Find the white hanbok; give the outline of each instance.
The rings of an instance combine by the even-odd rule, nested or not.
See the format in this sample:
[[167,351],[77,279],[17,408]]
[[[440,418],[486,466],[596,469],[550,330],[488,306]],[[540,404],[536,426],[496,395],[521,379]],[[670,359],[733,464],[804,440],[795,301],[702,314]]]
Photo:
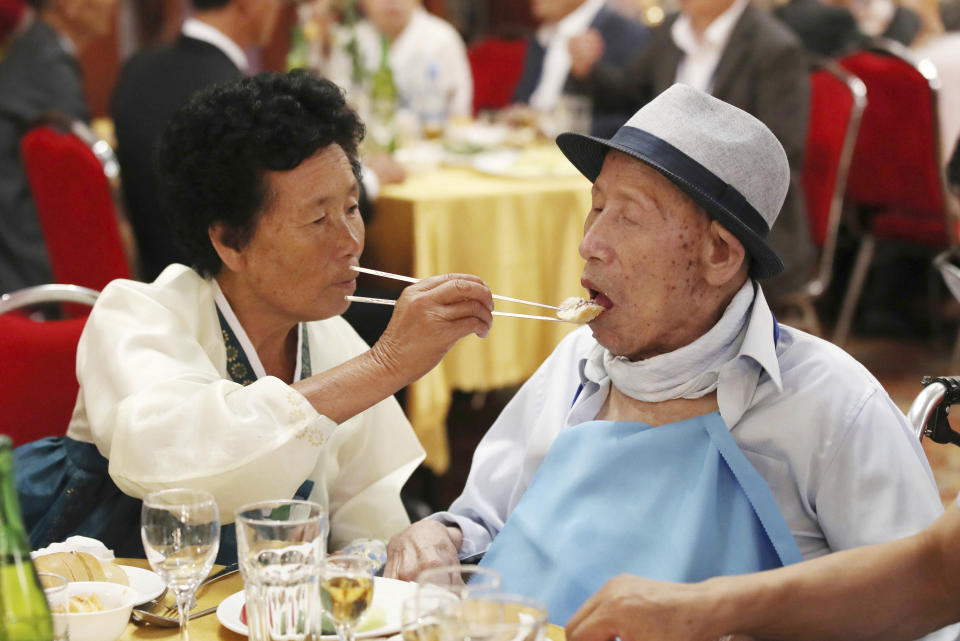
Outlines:
[[[123,492],[139,499],[154,490],[171,487],[188,487],[207,490],[217,498],[223,523],[233,522],[236,507],[255,501],[290,498],[306,480],[314,483],[308,497],[328,509],[331,526],[330,547],[334,550],[358,538],[387,539],[410,523],[398,492],[425,454],[396,400],[391,397],[338,425],[316,411],[304,396],[277,378],[263,375],[256,354],[216,284],[183,265],[171,265],[151,284],[118,279],[106,287],[94,307],[78,345],[77,368],[80,390],[67,435],[74,440],[93,443],[109,463],[109,475]],[[335,317],[302,325],[309,346],[298,350],[297,376],[306,364],[316,374],[342,363],[369,348],[343,319]],[[218,315],[219,308],[257,376],[248,386],[235,382],[229,368],[244,367],[233,345],[228,345]]]

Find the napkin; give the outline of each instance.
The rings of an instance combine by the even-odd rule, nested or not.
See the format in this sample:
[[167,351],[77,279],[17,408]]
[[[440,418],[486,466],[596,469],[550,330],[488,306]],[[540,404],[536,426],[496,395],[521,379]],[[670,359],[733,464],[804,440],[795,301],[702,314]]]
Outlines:
[[64,542],[53,543],[46,547],[31,552],[31,559],[47,554],[59,552],[84,552],[90,554],[102,562],[112,562],[115,558],[113,551],[109,549],[100,541],[92,538],[77,535],[69,537]]

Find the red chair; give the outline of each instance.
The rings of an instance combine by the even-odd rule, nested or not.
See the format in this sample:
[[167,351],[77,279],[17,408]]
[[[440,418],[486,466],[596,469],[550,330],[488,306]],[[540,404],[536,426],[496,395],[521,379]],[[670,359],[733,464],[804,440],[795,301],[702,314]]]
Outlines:
[[526,48],[526,41],[522,39],[505,39],[489,37],[480,40],[470,46],[467,52],[474,83],[473,104],[474,114],[485,109],[498,109],[511,104],[514,90],[522,74]]
[[817,335],[821,335],[821,326],[813,304],[825,291],[831,280],[839,225],[841,220],[847,175],[861,118],[866,102],[866,88],[860,80],[827,58],[815,62],[810,76],[811,84],[810,112],[802,176],[802,181],[811,233],[820,255],[815,272],[799,291],[789,296],[786,303],[797,307],[801,314],[800,325]]
[[0,430],[12,438],[14,446],[48,436],[64,435],[69,422],[78,394],[78,382],[76,378],[76,347],[87,316],[59,321],[38,321],[20,312],[29,306],[40,303],[69,302],[91,306],[98,292],[85,288],[66,285],[42,285],[0,296],[0,379],[0,405],[3,409]]
[[866,84],[868,102],[864,113],[847,182],[847,201],[865,217],[861,244],[843,302],[833,341],[841,345],[848,336],[853,317],[875,250],[876,240],[895,241],[933,250],[955,245],[957,241],[956,222],[960,217],[948,192],[941,160],[937,91],[939,84],[935,68],[926,61],[916,61],[906,48],[894,42],[877,40],[865,50],[852,53],[840,59],[839,64]]
[[114,278],[131,278],[131,271],[121,238],[119,222],[110,180],[119,173],[108,144],[96,140],[91,147],[80,135],[86,135],[80,127],[71,124],[69,129],[48,125],[37,126],[24,136],[21,143],[22,157],[46,244],[55,281],[79,285],[99,290]]

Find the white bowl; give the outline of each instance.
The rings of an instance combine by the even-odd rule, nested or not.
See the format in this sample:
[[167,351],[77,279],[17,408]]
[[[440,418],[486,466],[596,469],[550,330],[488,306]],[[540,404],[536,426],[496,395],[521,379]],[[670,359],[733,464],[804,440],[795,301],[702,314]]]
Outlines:
[[97,594],[105,609],[97,612],[83,613],[54,613],[53,618],[66,617],[68,625],[68,633],[71,641],[115,641],[124,631],[130,618],[133,605],[138,599],[138,592],[130,587],[115,583],[105,582],[70,582],[67,587],[67,596]]

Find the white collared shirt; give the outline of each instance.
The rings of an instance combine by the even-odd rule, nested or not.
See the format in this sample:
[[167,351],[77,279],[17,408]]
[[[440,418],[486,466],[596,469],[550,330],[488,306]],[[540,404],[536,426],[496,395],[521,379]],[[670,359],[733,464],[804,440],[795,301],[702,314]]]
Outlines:
[[[412,108],[418,95],[428,80],[431,67],[436,75],[435,81],[446,98],[450,116],[468,116],[472,114],[473,82],[465,44],[456,29],[446,21],[418,7],[413,12],[409,23],[390,45],[388,60],[397,88],[404,106]],[[335,32],[335,41],[329,59],[322,62],[320,72],[342,87],[350,89],[351,62],[345,48],[350,38],[350,29],[340,26]],[[382,51],[381,35],[370,21],[365,19],[360,21],[355,28],[356,37],[364,67],[371,74],[379,68]]]
[[249,61],[243,49],[224,33],[211,25],[193,17],[189,17],[184,22],[181,30],[184,35],[194,39],[206,42],[220,49],[237,67],[243,73],[249,73]]
[[697,89],[709,93],[712,89],[714,73],[736,23],[749,3],[749,0],[736,0],[732,5],[712,22],[703,33],[698,35],[694,30],[687,14],[681,13],[673,24],[671,30],[671,35],[675,44],[684,54],[678,66],[675,81],[692,86]]
[[[938,517],[943,509],[927,459],[907,420],[869,371],[836,346],[782,324],[775,345],[773,316],[759,287],[739,354],[720,370],[718,397],[719,411],[740,448],[768,484],[806,560],[835,551],[907,536],[919,531]],[[584,359],[597,344],[587,326],[570,333],[509,403],[477,447],[465,489],[449,510],[434,517],[458,525],[463,531],[462,559],[485,551],[527,489],[555,439],[566,428],[595,419],[608,395],[609,380],[600,386],[581,377]]]
[[571,58],[569,50],[569,39],[585,32],[604,5],[604,0],[587,0],[576,9],[556,23],[545,24],[536,31],[536,39],[545,50],[543,65],[539,81],[530,97],[529,104],[540,111],[551,111],[558,101],[571,68]]

